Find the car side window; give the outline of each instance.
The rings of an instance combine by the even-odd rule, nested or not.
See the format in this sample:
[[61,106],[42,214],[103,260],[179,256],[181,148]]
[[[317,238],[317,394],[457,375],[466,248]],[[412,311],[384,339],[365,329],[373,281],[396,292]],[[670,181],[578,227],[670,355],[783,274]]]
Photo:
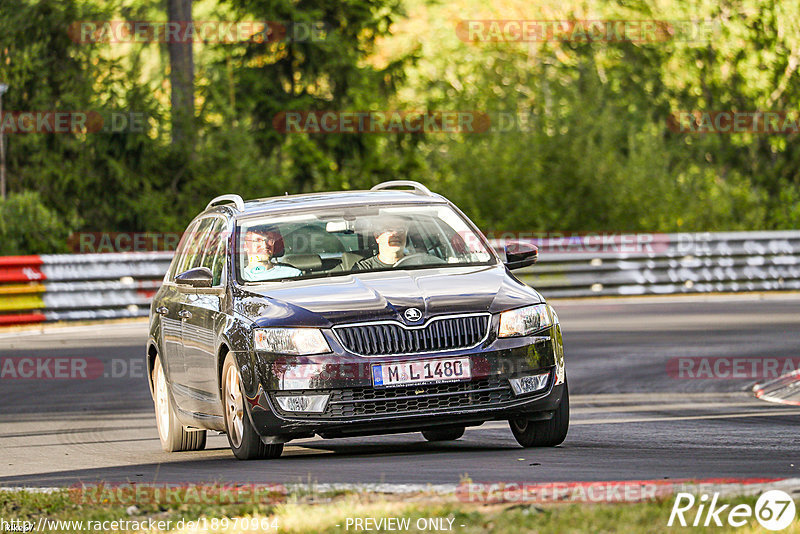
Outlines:
[[205,218],[191,228],[190,233],[187,239],[176,269],[174,275],[182,273],[192,268],[199,266],[202,258],[202,248],[206,238],[214,222],[215,218]]
[[199,223],[199,220],[189,225],[182,235],[177,247],[168,271],[168,274],[166,280],[173,280],[176,274],[183,272],[178,270],[178,268],[184,260],[184,253],[191,238],[195,233],[195,231]]
[[226,223],[225,219],[219,218],[214,218],[216,219],[209,231],[208,236],[203,249],[202,259],[199,265],[212,271],[213,278],[212,285],[217,286],[221,281],[224,262],[226,255]]

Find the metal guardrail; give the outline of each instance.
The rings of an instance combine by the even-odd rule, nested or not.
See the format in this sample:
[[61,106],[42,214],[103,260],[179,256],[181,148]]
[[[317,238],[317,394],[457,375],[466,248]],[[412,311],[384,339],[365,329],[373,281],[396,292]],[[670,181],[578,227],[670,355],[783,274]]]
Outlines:
[[161,283],[173,256],[173,252],[143,252],[137,253],[83,254],[0,257],[0,325],[59,321],[103,319],[146,316],[149,312],[150,300]]
[[[520,279],[536,288],[548,298],[751,291],[800,290],[800,231],[682,234],[637,234],[558,236],[549,233],[546,237],[522,239],[541,247],[539,264],[515,272]],[[118,253],[0,257],[0,325],[71,320],[84,320],[147,316],[152,296],[160,285],[172,257],[172,252]],[[503,240],[493,240],[493,246],[502,249]]]
[[800,231],[677,234],[642,234],[620,235],[614,238],[587,236],[527,240],[540,246],[539,264],[515,272],[521,280],[535,287],[546,297],[558,298],[615,295],[619,296],[716,292],[800,290]]

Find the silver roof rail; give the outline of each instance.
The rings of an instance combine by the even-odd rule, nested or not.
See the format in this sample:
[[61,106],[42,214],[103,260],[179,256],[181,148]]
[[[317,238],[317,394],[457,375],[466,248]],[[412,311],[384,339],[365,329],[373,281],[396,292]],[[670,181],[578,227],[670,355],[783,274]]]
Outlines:
[[433,196],[432,192],[427,187],[416,181],[404,180],[397,180],[395,181],[389,181],[378,184],[373,187],[369,190],[374,191],[394,188],[397,187],[412,187],[416,192],[424,194],[428,196]]
[[217,197],[210,201],[206,208],[206,210],[217,204],[228,203],[234,203],[236,207],[239,211],[244,211],[244,204],[243,200],[241,196],[237,194],[225,194]]

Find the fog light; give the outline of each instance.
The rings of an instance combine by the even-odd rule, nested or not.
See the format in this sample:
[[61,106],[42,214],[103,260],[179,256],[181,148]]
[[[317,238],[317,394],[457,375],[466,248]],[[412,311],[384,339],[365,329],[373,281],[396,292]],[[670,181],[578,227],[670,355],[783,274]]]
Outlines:
[[329,397],[326,393],[321,395],[304,395],[282,396],[277,396],[276,399],[281,409],[285,411],[295,412],[316,413],[322,413],[325,409]]
[[547,381],[550,373],[547,372],[542,374],[525,376],[517,378],[511,378],[509,381],[516,395],[534,392],[544,389],[547,385]]

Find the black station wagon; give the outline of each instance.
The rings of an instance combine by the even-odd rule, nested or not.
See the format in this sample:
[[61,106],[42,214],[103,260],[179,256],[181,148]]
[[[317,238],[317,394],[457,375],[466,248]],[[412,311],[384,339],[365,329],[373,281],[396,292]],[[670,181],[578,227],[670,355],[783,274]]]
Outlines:
[[538,252],[534,245],[510,241],[497,251],[453,203],[413,181],[392,181],[369,190],[284,196],[244,202],[237,194],[215,198],[188,226],[151,308],[147,361],[159,435],[165,451],[199,450],[205,447],[207,429],[224,432],[237,459],[279,457],[287,441],[317,435],[326,438],[420,431],[427,440],[456,440],[466,428],[492,420],[508,420],[516,440],[524,447],[559,445],[566,437],[570,418],[561,331],[557,315],[540,294],[511,275],[511,270],[535,263]]

